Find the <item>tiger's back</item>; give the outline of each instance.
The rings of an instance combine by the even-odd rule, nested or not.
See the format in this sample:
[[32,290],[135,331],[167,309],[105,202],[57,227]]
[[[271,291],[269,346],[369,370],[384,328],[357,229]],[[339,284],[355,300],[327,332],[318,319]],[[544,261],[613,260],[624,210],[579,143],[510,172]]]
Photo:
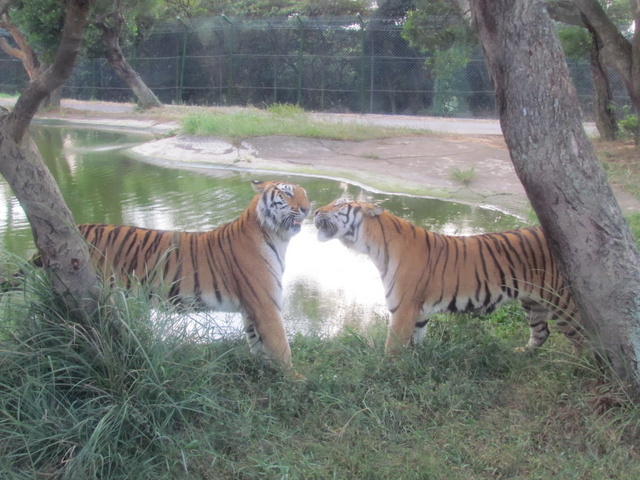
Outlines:
[[[416,242],[423,245],[423,252],[417,257],[427,259],[423,265],[416,265],[421,272],[416,289],[422,288],[426,293],[425,299],[435,311],[463,312],[473,310],[492,311],[507,300],[518,298],[524,300],[531,298],[544,302],[557,313],[575,314],[575,306],[556,263],[550,255],[546,239],[540,227],[530,227],[510,231],[469,236],[447,236],[419,229],[424,242]],[[408,251],[395,253],[406,256]],[[435,271],[440,275],[434,277]]]
[[[198,309],[209,309],[219,311],[238,311],[240,307],[240,283],[236,276],[243,272],[241,266],[228,261],[227,255],[233,252],[254,251],[261,249],[258,244],[250,245],[247,238],[240,237],[227,225],[208,232],[185,232],[148,229],[131,226],[119,226],[99,224],[84,224],[77,227],[91,245],[91,255],[94,265],[103,276],[105,281],[132,289],[140,289],[186,307]],[[268,256],[265,262],[258,262],[255,278],[261,278],[264,273],[260,267],[272,264]],[[267,295],[273,296],[273,281],[261,283],[261,288],[268,290]],[[246,259],[246,254],[237,254]]]

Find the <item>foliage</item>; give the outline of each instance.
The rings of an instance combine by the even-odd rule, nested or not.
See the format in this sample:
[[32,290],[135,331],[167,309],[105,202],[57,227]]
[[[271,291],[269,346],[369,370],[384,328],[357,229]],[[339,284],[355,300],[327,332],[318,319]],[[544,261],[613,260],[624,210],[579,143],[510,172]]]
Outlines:
[[[468,25],[463,22],[458,12],[451,3],[443,0],[435,2],[420,0],[416,2],[416,8],[408,13],[403,29],[403,37],[413,46],[418,48],[424,53],[429,55],[426,61],[427,65],[432,68],[436,79],[437,90],[445,91],[455,91],[453,84],[460,75],[460,70],[464,68],[471,58],[472,51],[476,44],[475,36]],[[439,115],[448,115],[457,109],[458,97],[444,96],[436,96],[434,112]]]
[[586,29],[575,26],[559,26],[558,31],[558,36],[563,48],[565,55],[570,58],[583,59],[587,57],[592,48],[592,42],[589,34]]
[[191,19],[204,16],[221,15],[260,18],[286,17],[294,15],[298,15],[310,17],[352,15],[365,12],[368,8],[368,2],[361,0],[262,0],[258,1],[252,0],[171,0],[164,2],[166,6],[165,17],[179,16]]
[[567,340],[553,335],[550,346],[532,357],[512,350],[526,340],[526,325],[518,308],[510,307],[490,318],[435,316],[424,345],[405,353],[394,362],[383,361],[382,352],[386,327],[383,321],[364,327],[356,324],[332,338],[300,336],[293,339],[294,362],[304,379],[294,379],[251,356],[243,338],[211,341],[211,335],[194,334],[182,321],[186,317],[154,312],[142,301],[115,293],[112,299],[118,308],[104,311],[100,324],[84,329],[65,320],[65,314],[50,303],[45,282],[32,277],[23,294],[4,295],[0,304],[0,412],[0,477],[17,479],[50,476],[63,479],[90,478],[124,479],[129,478],[310,478],[432,479],[511,478],[637,478],[640,472],[637,442],[640,423],[639,408],[585,359],[572,358]]
[[[43,61],[51,62],[57,48],[64,23],[64,4],[57,0],[31,0],[27,2],[17,2],[10,12],[12,18],[26,36],[31,46],[40,53]],[[159,3],[158,0],[124,0],[121,4],[123,14],[127,20],[121,40],[125,44],[130,43],[141,36],[149,27],[153,23]],[[114,0],[100,0],[95,3],[92,13],[92,20],[88,24],[83,47],[89,58],[97,58],[105,55],[105,48],[101,39],[101,33],[97,26],[97,22],[101,22],[105,16],[114,10]]]
[[618,125],[620,130],[620,135],[624,138],[633,138],[638,129],[638,119],[636,115],[632,114],[628,114],[618,121]]
[[47,63],[52,62],[56,51],[60,42],[60,36],[64,23],[64,5],[62,2],[50,0],[31,0],[28,2],[17,2],[10,10],[10,15],[13,21],[19,26],[21,30],[27,37],[32,48],[40,53],[41,60]]
[[417,47],[422,51],[428,53],[439,51],[445,51],[460,43],[464,43],[472,45],[476,44],[475,37],[471,29],[461,18],[457,10],[450,2],[443,0],[434,1],[424,0],[417,0],[415,9],[408,12],[402,35],[413,45]]

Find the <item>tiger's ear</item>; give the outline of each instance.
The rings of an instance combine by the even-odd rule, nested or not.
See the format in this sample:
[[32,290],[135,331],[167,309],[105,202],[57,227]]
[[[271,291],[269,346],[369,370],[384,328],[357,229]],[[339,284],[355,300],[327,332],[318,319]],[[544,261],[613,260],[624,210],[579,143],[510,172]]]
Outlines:
[[371,217],[378,216],[384,212],[384,209],[381,207],[373,205],[367,205],[362,207],[365,214]]
[[260,181],[252,180],[252,186],[253,190],[257,193],[262,193],[266,187],[266,182],[262,181]]

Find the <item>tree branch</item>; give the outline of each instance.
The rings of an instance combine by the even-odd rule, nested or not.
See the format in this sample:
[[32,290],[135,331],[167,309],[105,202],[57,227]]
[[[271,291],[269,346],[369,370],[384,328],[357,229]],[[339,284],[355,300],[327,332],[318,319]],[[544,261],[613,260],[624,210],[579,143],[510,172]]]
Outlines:
[[43,99],[53,91],[64,83],[70,75],[80,50],[86,26],[88,13],[92,4],[92,0],[66,0],[65,22],[61,41],[54,61],[51,67],[29,83],[18,99],[14,108],[8,118],[9,134],[16,143],[20,143],[26,132],[31,121]]
[[548,0],[544,2],[550,17],[554,20],[565,24],[584,27],[583,18],[581,12],[572,0]]
[[3,28],[9,32],[17,46],[17,48],[10,45],[5,38],[0,38],[0,48],[9,55],[20,60],[28,74],[30,80],[33,80],[39,73],[38,69],[40,65],[37,57],[33,50],[22,33],[9,17],[7,13],[1,14],[0,28]]
[[[587,19],[602,41],[604,46],[603,50],[605,58],[614,64],[616,68],[622,75],[626,77],[627,84],[631,84],[632,74],[632,44],[622,35],[617,26],[613,23],[597,0],[574,0],[574,4]],[[635,18],[637,12],[633,12]]]

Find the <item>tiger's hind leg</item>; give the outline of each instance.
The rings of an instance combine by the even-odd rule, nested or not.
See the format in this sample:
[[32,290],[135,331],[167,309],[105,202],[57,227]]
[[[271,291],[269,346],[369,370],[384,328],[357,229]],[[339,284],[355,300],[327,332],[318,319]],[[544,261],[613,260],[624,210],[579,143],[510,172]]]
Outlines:
[[245,335],[250,348],[250,352],[255,355],[261,355],[265,353],[261,339],[257,333],[253,322],[247,321],[243,316],[245,332]]
[[543,345],[549,336],[549,332],[548,321],[551,316],[551,313],[547,307],[543,304],[531,299],[524,298],[520,300],[527,317],[530,330],[530,338],[524,350],[530,351]]
[[553,313],[554,326],[559,329],[572,344],[574,354],[579,355],[582,353],[584,345],[584,334],[579,319],[579,315],[574,305],[573,308],[569,308]]

